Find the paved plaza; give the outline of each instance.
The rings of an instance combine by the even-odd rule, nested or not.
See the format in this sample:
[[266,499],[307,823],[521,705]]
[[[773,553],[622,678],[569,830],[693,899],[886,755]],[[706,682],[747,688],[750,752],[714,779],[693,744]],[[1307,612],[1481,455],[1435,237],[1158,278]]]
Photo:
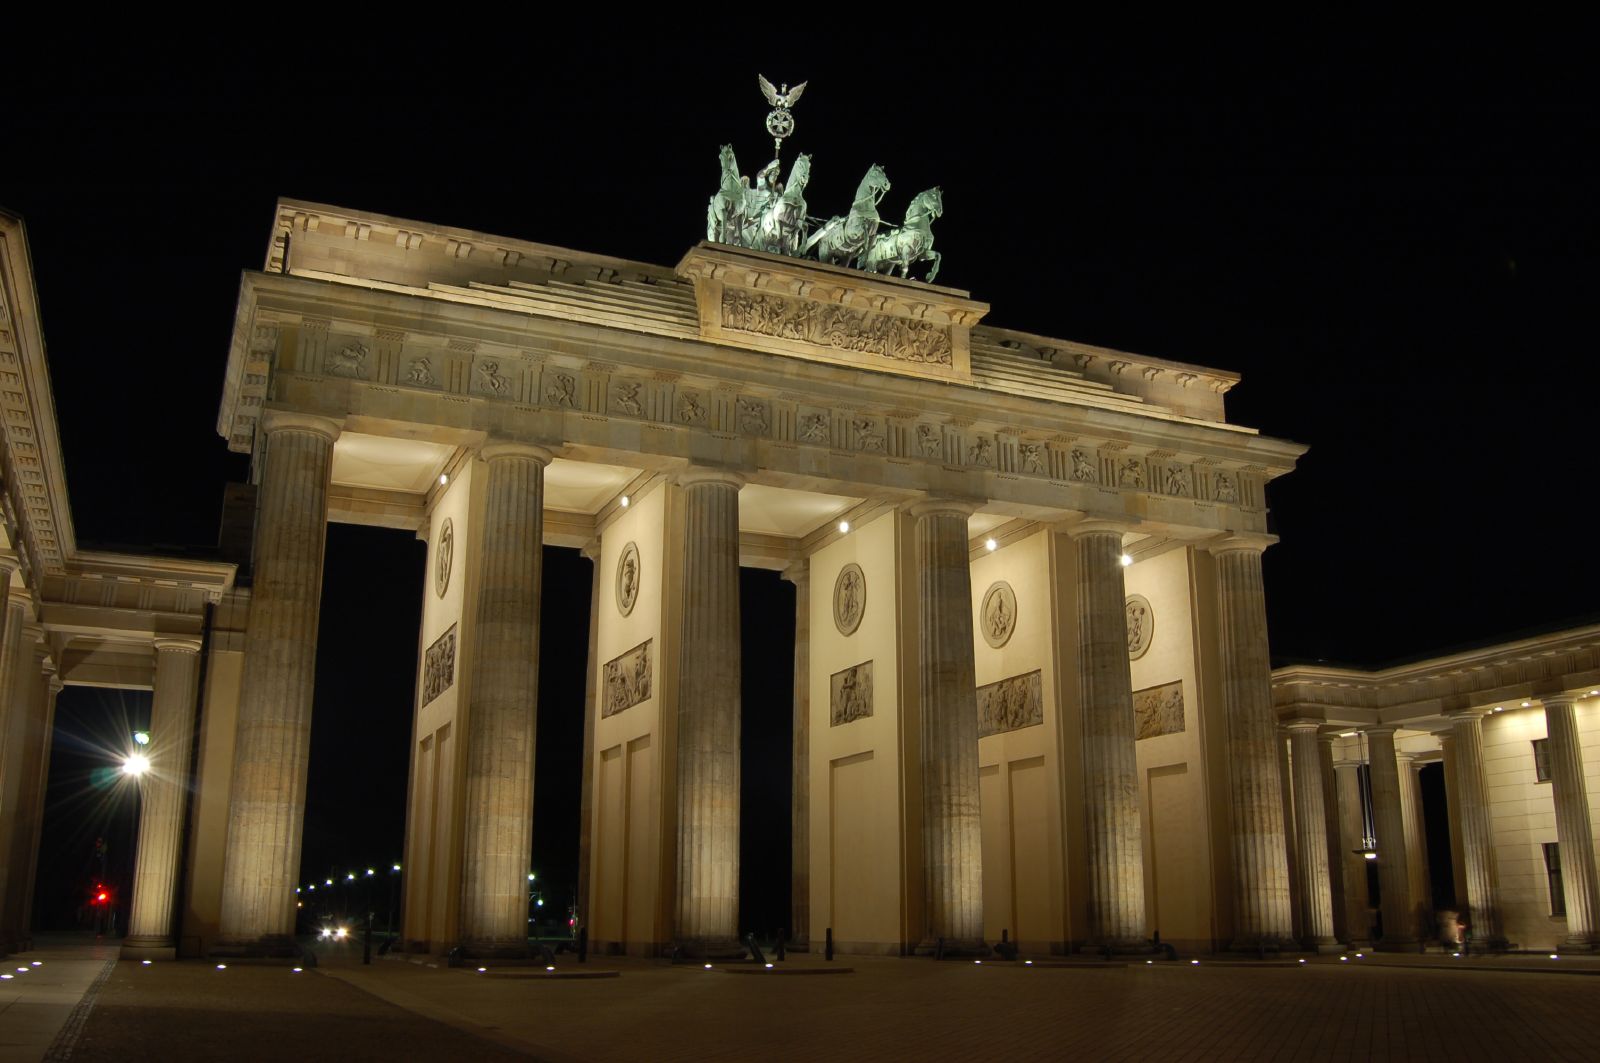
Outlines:
[[[592,962],[583,969],[565,956],[559,970],[619,971],[620,977],[588,980],[547,979],[539,969],[454,970],[385,959],[363,968],[358,951],[324,955],[321,967],[296,974],[284,967],[111,962],[109,949],[63,943],[38,952],[44,963],[0,988],[0,1060],[289,1059],[537,1059],[550,1060],[860,1059],[1231,1059],[1593,1059],[1600,1039],[1600,963],[1579,958],[1511,957],[1449,962],[1447,957],[1331,957],[1287,967],[1221,962],[1051,966],[841,957],[851,973],[805,978],[630,961]],[[820,957],[800,956],[787,961],[795,971],[826,968]]]

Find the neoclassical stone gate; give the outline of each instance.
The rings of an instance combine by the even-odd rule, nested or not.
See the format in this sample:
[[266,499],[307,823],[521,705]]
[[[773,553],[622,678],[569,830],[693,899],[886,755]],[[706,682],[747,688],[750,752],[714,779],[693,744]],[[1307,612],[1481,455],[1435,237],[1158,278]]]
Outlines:
[[1128,946],[1151,935],[1203,945],[1287,940],[1294,934],[1260,576],[1266,481],[1289,470],[1301,449],[1224,420],[1232,374],[981,325],[989,307],[959,290],[705,243],[671,269],[306,203],[284,202],[264,271],[244,276],[219,428],[235,450],[253,454],[260,491],[256,584],[243,656],[216,944],[258,948],[292,932],[323,523],[336,520],[414,529],[430,543],[405,864],[405,936],[411,949],[519,950],[530,834],[541,544],[581,547],[596,562],[584,770],[581,912],[597,946],[636,953],[724,944],[738,936],[739,565],[778,568],[801,587],[795,706],[795,928],[832,928],[841,948],[896,953],[936,940],[973,945],[1001,934],[1041,947]]

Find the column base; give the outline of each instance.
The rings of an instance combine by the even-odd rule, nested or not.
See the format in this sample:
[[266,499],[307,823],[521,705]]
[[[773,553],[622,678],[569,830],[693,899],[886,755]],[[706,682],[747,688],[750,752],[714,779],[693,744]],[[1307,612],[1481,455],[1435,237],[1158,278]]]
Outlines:
[[1586,934],[1571,935],[1562,941],[1557,952],[1591,952],[1600,951],[1600,937]]
[[176,961],[176,944],[169,939],[155,938],[130,938],[124,940],[119,953],[119,959],[130,961],[142,960],[163,961]]
[[1346,951],[1346,946],[1336,941],[1316,941],[1307,943],[1306,950],[1321,955],[1333,955],[1340,954]]

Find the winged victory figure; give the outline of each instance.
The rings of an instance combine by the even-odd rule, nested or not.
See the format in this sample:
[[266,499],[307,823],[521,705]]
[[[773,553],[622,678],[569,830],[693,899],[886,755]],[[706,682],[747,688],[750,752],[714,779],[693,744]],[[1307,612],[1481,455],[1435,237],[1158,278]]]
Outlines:
[[762,75],[758,74],[759,83],[765,97],[772,107],[786,110],[793,107],[800,97],[809,82],[803,82],[791,89],[785,83],[781,91],[773,86],[771,82]]

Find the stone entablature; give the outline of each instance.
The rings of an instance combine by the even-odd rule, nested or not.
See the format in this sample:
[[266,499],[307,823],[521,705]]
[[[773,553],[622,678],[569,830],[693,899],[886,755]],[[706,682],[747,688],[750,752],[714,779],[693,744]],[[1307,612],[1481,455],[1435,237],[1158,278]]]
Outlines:
[[[665,461],[710,454],[746,467],[910,491],[937,490],[1057,510],[1109,512],[1186,527],[1260,529],[1266,480],[1289,469],[1303,448],[1225,426],[1165,418],[1157,411],[1078,408],[1016,395],[981,398],[992,419],[972,420],[978,405],[943,383],[817,363],[799,386],[790,361],[691,341],[667,342],[590,323],[504,315],[482,306],[420,303],[415,296],[310,278],[248,275],[236,348],[260,365],[277,363],[273,403],[329,416],[432,424],[468,431],[494,429],[598,455],[624,431],[626,454],[655,454]],[[231,440],[235,450],[249,450],[264,394],[253,402]]]
[[1273,674],[1274,700],[1280,719],[1308,718],[1348,724],[1442,724],[1446,713],[1563,692],[1600,688],[1600,624],[1408,664],[1378,671],[1299,665],[1276,669]]

